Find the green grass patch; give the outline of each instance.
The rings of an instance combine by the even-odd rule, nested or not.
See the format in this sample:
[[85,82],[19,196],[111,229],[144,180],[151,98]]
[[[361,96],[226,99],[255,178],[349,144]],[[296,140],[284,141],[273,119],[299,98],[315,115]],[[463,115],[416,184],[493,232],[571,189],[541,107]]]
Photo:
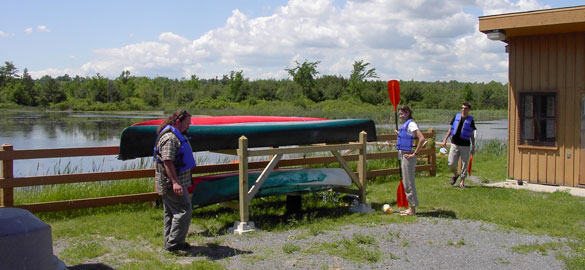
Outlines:
[[344,237],[340,240],[329,243],[316,243],[313,248],[313,252],[324,251],[332,255],[341,257],[348,260],[359,262],[374,263],[380,261],[382,258],[382,254],[378,249],[377,243],[374,237],[360,234],[354,234],[353,238],[349,239]]
[[77,242],[73,244],[67,248],[61,253],[62,258],[74,264],[78,264],[83,262],[88,259],[92,259],[101,256],[110,252],[110,248],[105,247],[101,242],[93,240],[95,241],[87,241]]
[[465,243],[464,239],[461,239],[455,242],[451,241],[453,240],[448,240],[447,243],[448,246],[453,246],[460,247],[465,245]]
[[14,199],[16,204],[27,204],[32,203],[79,199],[123,195],[143,193],[154,192],[154,181],[151,177],[150,179],[129,179],[121,181],[113,181],[93,182],[51,185],[16,188]]
[[293,244],[287,243],[282,246],[283,253],[290,254],[299,251],[301,248],[298,246]]
[[522,254],[528,254],[533,252],[537,252],[544,256],[548,256],[548,251],[556,251],[563,247],[564,245],[565,244],[557,243],[544,243],[542,244],[536,244],[522,245],[511,247],[512,251]]
[[125,254],[125,256],[129,259],[137,261],[151,261],[160,259],[161,255],[161,253],[157,251],[146,251],[142,249],[130,249],[132,250],[128,250]]
[[221,264],[216,262],[205,260],[199,260],[192,262],[191,267],[188,269],[208,270],[222,270],[226,268],[221,265]]
[[182,264],[171,261],[160,261],[138,262],[133,262],[127,263],[116,269],[125,270],[160,270],[158,269],[167,270],[189,270],[193,269],[202,270],[222,270],[226,268],[220,264],[216,262],[205,260],[196,260],[188,264]]

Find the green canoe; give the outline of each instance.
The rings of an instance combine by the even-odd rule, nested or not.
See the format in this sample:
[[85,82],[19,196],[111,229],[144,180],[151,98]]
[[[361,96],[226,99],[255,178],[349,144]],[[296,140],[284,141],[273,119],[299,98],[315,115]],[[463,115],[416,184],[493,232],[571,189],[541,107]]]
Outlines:
[[[307,169],[286,169],[273,171],[265,181],[256,196],[257,197],[286,194],[290,193],[311,192],[326,190],[336,186],[351,186],[351,180],[346,171],[340,168],[309,168]],[[192,206],[204,206],[226,201],[237,200],[239,197],[239,180],[238,173],[223,174],[195,177],[193,186],[188,189],[192,196]],[[261,172],[259,171],[249,172],[248,184],[250,189],[254,185]]]
[[[304,121],[290,122],[241,123],[220,125],[191,125],[187,132],[193,151],[204,151],[230,149],[238,149],[238,141],[241,136],[247,136],[249,147],[271,147],[293,145],[306,145],[316,143],[343,143],[359,140],[360,131],[367,131],[367,141],[376,141],[375,123],[370,119],[345,119],[340,120]],[[125,129],[122,133],[120,142],[119,159],[124,160],[152,156],[157,126],[132,126]]]

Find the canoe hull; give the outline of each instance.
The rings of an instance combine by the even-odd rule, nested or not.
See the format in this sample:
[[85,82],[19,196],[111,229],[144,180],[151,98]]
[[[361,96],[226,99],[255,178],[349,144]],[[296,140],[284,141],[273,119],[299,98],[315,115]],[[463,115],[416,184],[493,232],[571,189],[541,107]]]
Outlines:
[[[367,141],[376,141],[375,123],[369,119],[346,119],[339,120],[303,121],[286,122],[244,123],[221,125],[192,125],[187,132],[193,151],[206,151],[232,149],[238,149],[238,141],[241,136],[247,137],[249,147],[272,147],[292,145],[307,145],[317,143],[343,143],[359,140],[360,131],[367,131]],[[146,125],[128,127],[122,132],[118,159],[124,160],[152,156],[156,134],[157,126],[150,126]]]
[[[301,192],[312,192],[330,189],[335,186],[351,186],[351,180],[349,176],[343,169],[337,168],[313,168],[309,169],[286,169],[273,171],[265,181],[256,196],[257,197],[278,195]],[[192,202],[193,206],[204,206],[227,201],[238,200],[239,196],[239,182],[238,173],[216,175],[195,177],[193,186],[188,189],[192,192]],[[253,186],[261,172],[255,171],[249,173],[248,179],[249,189]]]

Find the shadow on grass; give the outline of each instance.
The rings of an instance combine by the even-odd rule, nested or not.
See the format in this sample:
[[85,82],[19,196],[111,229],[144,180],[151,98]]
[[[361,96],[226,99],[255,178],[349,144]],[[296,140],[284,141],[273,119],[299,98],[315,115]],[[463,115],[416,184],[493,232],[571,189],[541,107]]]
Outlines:
[[93,263],[89,264],[80,264],[72,266],[67,266],[67,269],[72,270],[115,270],[115,269],[105,264],[101,263]]
[[417,216],[425,217],[444,218],[454,219],[458,219],[455,213],[456,212],[451,211],[441,210],[435,210],[433,211],[417,212]]
[[223,246],[215,244],[208,244],[205,246],[192,246],[189,251],[192,256],[204,256],[212,260],[218,260],[242,254],[251,254],[251,251],[244,251],[229,247],[230,246]]
[[[271,231],[275,229],[285,227],[291,229],[301,226],[307,222],[317,221],[322,218],[336,219],[350,214],[348,206],[330,206],[328,207],[309,207],[304,210],[292,211],[287,211],[283,214],[275,214],[271,211],[257,211],[251,210],[252,213],[256,212],[257,214],[250,215],[249,220],[255,223],[256,228],[262,231]],[[230,223],[224,223],[218,234],[207,230],[198,234],[208,237],[229,234],[228,229],[234,225],[231,221]],[[206,215],[214,216],[214,212],[210,212]],[[258,208],[254,210],[263,210]]]

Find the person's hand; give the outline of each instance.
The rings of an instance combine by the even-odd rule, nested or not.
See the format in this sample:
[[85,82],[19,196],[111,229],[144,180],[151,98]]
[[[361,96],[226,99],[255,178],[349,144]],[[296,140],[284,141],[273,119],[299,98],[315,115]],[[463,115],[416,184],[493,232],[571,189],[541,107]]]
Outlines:
[[471,152],[472,156],[475,152],[475,147],[472,147]]
[[446,142],[445,139],[442,143],[441,147],[445,147],[446,146]]
[[395,130],[395,134],[398,135],[399,133],[399,131],[397,130]]
[[182,196],[183,192],[183,190],[182,186],[177,183],[173,183],[173,189],[174,193],[178,195],[178,196]]
[[407,159],[409,159],[415,156],[415,154],[413,153],[411,154],[404,154],[403,157]]

